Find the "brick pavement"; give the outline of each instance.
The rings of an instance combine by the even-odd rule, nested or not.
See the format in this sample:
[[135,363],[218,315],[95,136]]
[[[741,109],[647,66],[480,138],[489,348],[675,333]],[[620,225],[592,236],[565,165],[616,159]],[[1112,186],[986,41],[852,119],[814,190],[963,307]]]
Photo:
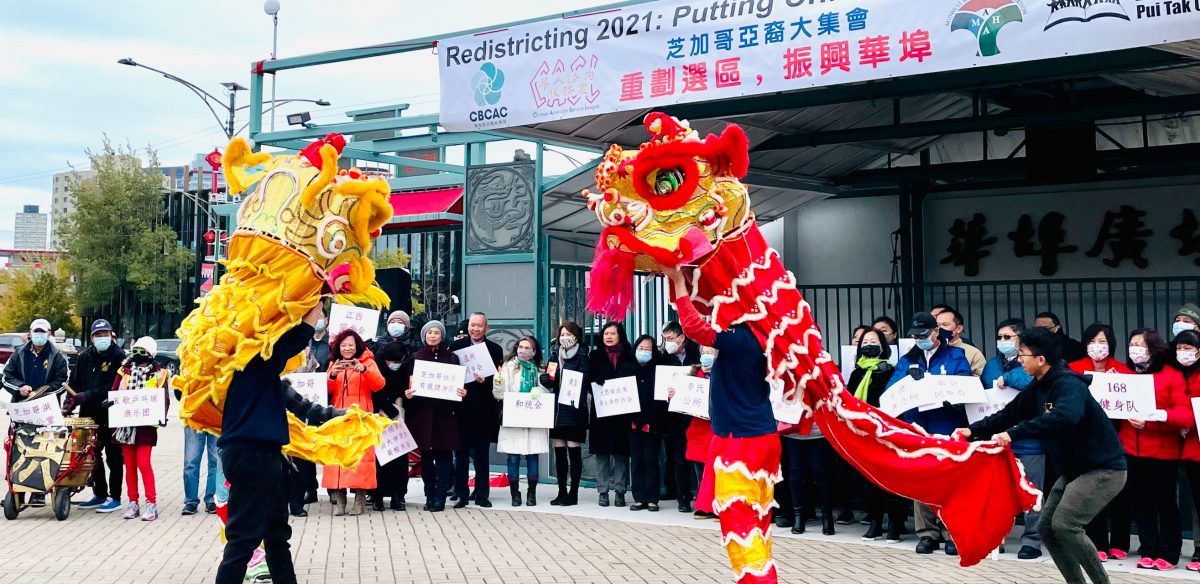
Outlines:
[[[412,482],[409,512],[370,513],[361,517],[335,517],[327,500],[311,506],[308,519],[293,519],[293,547],[299,581],[317,584],[448,583],[524,584],[529,583],[718,583],[731,581],[715,522],[696,522],[666,502],[660,514],[596,507],[594,490],[581,493],[584,504],[565,510],[547,505],[553,487],[542,486],[539,507],[514,510],[507,505],[507,489],[494,489],[492,510],[470,508],[436,514],[420,512],[420,481]],[[27,511],[15,521],[0,524],[0,584],[198,583],[212,581],[221,553],[215,516],[182,516],[182,433],[177,422],[161,432],[154,458],[161,514],[157,522],[123,521],[118,513],[104,515],[75,509],[66,522],[57,522],[48,508]],[[845,526],[837,536],[776,534],[775,555],[784,583],[837,583],[936,584],[1061,582],[1048,558],[1033,562],[1015,561],[1013,553],[966,570],[945,555],[916,556],[911,538],[897,545],[859,542],[863,526]],[[1133,573],[1128,561],[1108,564],[1114,582],[1161,583],[1180,579],[1200,581],[1200,577],[1180,570],[1164,574]],[[0,429],[7,429],[7,420],[0,416]]]

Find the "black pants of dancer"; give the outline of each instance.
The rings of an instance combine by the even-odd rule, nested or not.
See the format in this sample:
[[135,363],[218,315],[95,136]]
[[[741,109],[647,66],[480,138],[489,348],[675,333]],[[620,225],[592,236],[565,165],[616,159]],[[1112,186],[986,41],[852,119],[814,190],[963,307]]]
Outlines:
[[469,464],[474,463],[475,495],[475,501],[489,500],[490,496],[489,450],[491,442],[485,437],[473,437],[463,436],[464,440],[470,439],[470,443],[463,442],[464,447],[454,452],[454,491],[460,497],[468,497],[471,491],[469,487]]
[[[123,468],[123,453],[122,446],[113,440],[111,429],[102,426],[97,433],[97,440],[95,452],[95,464],[91,476],[93,483],[93,492],[96,497],[113,499],[120,502],[122,490]],[[108,473],[107,481],[105,473],[106,466]]]
[[290,552],[290,536],[284,468],[287,463],[281,454],[278,445],[265,444],[261,446],[233,446],[220,449],[222,468],[229,483],[228,518],[225,531],[227,541],[216,578],[216,584],[240,584],[244,579],[248,563],[255,549],[262,542],[273,583],[292,584],[297,582]]
[[656,433],[634,430],[629,433],[631,449],[631,470],[632,494],[635,502],[645,504],[652,503],[656,504],[660,502],[661,489],[660,466],[659,455],[662,445],[662,436]]
[[[444,505],[451,484],[453,473],[453,450],[421,450],[422,477],[424,482],[424,492],[428,503]],[[466,496],[465,492],[459,496]]]
[[316,478],[316,467],[315,463],[291,456],[290,460],[293,466],[286,467],[287,475],[287,484],[289,509],[293,514],[304,509],[304,502],[306,494],[310,492],[315,493],[318,486]]
[[1179,507],[1177,501],[1177,491],[1179,463],[1175,460],[1162,460],[1139,457],[1130,457],[1129,480],[1131,484],[1131,497],[1134,519],[1137,525],[1140,543],[1139,552],[1145,558],[1164,559],[1173,564],[1178,563],[1182,545]]

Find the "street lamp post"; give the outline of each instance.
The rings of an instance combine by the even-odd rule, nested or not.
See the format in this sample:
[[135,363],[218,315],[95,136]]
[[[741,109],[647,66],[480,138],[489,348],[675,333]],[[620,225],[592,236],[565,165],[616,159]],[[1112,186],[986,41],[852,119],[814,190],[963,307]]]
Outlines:
[[[264,11],[273,18],[273,37],[272,44],[271,59],[275,60],[277,56],[278,22],[278,16],[281,6],[279,0],[267,0],[264,4]],[[276,97],[276,83],[277,75],[272,74],[271,93],[271,101],[275,103]],[[275,130],[275,117],[274,108],[271,109],[270,128],[273,133]]]

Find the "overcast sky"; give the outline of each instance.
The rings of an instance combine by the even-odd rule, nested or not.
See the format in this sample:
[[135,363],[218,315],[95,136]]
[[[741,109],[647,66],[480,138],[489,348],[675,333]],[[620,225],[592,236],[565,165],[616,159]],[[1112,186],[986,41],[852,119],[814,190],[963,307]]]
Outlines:
[[[116,143],[157,150],[163,165],[188,164],[196,153],[224,145],[224,134],[202,102],[185,88],[146,70],[116,64],[124,56],[185,78],[216,95],[224,95],[220,83],[231,80],[249,86],[249,63],[271,56],[272,25],[259,0],[207,0],[151,1],[111,0],[107,2],[20,2],[5,6],[0,28],[0,125],[6,135],[0,154],[0,247],[12,246],[14,215],[24,204],[36,204],[49,213],[52,176],[57,172],[88,167],[85,150],[98,149],[105,134]],[[280,0],[278,53],[282,57],[423,37],[606,4],[595,0],[520,0],[509,2],[478,0],[401,1]],[[344,120],[344,110],[403,102],[412,104],[410,113],[437,112],[438,84],[435,58],[428,50],[407,54],[284,72],[278,78],[277,98],[323,98],[334,103],[328,109],[299,103],[281,108],[276,124],[286,126],[283,113],[311,110],[317,124]],[[237,126],[247,121],[243,111]]]

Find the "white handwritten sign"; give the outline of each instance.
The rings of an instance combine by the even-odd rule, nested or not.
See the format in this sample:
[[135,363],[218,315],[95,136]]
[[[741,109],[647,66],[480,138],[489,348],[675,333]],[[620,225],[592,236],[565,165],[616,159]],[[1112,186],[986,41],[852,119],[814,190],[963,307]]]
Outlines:
[[669,402],[668,411],[681,413],[704,419],[709,419],[709,390],[710,380],[693,376],[681,376],[674,379],[675,395]]
[[636,377],[632,376],[608,380],[603,386],[593,385],[596,410],[596,417],[607,417],[626,414],[637,413],[640,409]]
[[885,390],[880,398],[880,409],[891,416],[898,416],[907,411],[927,403],[916,381],[906,375]]
[[[781,385],[780,387],[771,389],[769,397],[771,404],[774,417],[777,421],[783,422],[789,424],[798,425],[804,413],[804,406],[802,400],[798,399],[793,402],[788,402],[783,399],[783,393]],[[803,391],[797,388],[797,392]]]
[[414,366],[412,384],[415,396],[456,401],[462,401],[462,397],[458,395],[458,390],[464,387],[464,374],[465,368],[460,365],[447,364],[423,360],[414,360]]
[[1145,419],[1157,410],[1153,376],[1148,375],[1096,373],[1091,373],[1093,379],[1090,388],[1091,393],[1104,410],[1110,419],[1128,419],[1132,418]]
[[411,433],[402,420],[396,420],[385,428],[381,435],[381,443],[375,447],[376,458],[380,465],[384,465],[417,449],[417,445]]
[[352,329],[365,340],[374,338],[378,333],[380,311],[348,305],[334,304],[331,308],[329,317],[328,328],[330,335],[336,336],[346,329]]
[[162,387],[145,389],[119,391],[110,393],[109,399],[114,403],[109,409],[110,427],[122,427],[155,426],[165,421],[166,412],[165,393]]
[[61,411],[61,406],[56,395],[47,395],[33,400],[11,403],[8,407],[8,414],[12,422],[26,423],[41,426],[65,426],[65,420]]
[[655,368],[654,400],[667,401],[669,394],[669,389],[677,382],[676,377],[689,376],[692,368],[688,366],[668,366],[660,365]]
[[329,398],[327,373],[294,373],[286,376],[294,390],[305,399],[321,406],[328,406]]
[[571,406],[578,409],[582,393],[583,377],[582,372],[564,369],[558,396],[558,403]]
[[549,429],[554,427],[554,398],[552,394],[542,393],[536,401],[529,393],[508,392],[504,393],[502,426],[516,428],[540,428]]
[[965,404],[986,402],[986,398],[982,383],[979,378],[972,376],[940,375],[927,375],[918,383],[921,388],[924,402],[920,407],[920,411],[925,411],[941,408],[946,401],[952,404]]
[[[1200,428],[1200,396],[1195,398],[1191,398],[1191,403],[1194,417],[1197,420],[1198,428]],[[1197,439],[1200,439],[1200,432],[1192,432],[1196,435]]]
[[453,352],[459,357],[461,366],[465,368],[464,383],[475,382],[475,374],[484,379],[495,375],[497,370],[485,343],[481,342]]
[[986,402],[968,404],[966,407],[966,412],[969,423],[973,424],[983,419],[1000,411],[1012,401],[1021,392],[1011,388],[992,388],[984,391]]

